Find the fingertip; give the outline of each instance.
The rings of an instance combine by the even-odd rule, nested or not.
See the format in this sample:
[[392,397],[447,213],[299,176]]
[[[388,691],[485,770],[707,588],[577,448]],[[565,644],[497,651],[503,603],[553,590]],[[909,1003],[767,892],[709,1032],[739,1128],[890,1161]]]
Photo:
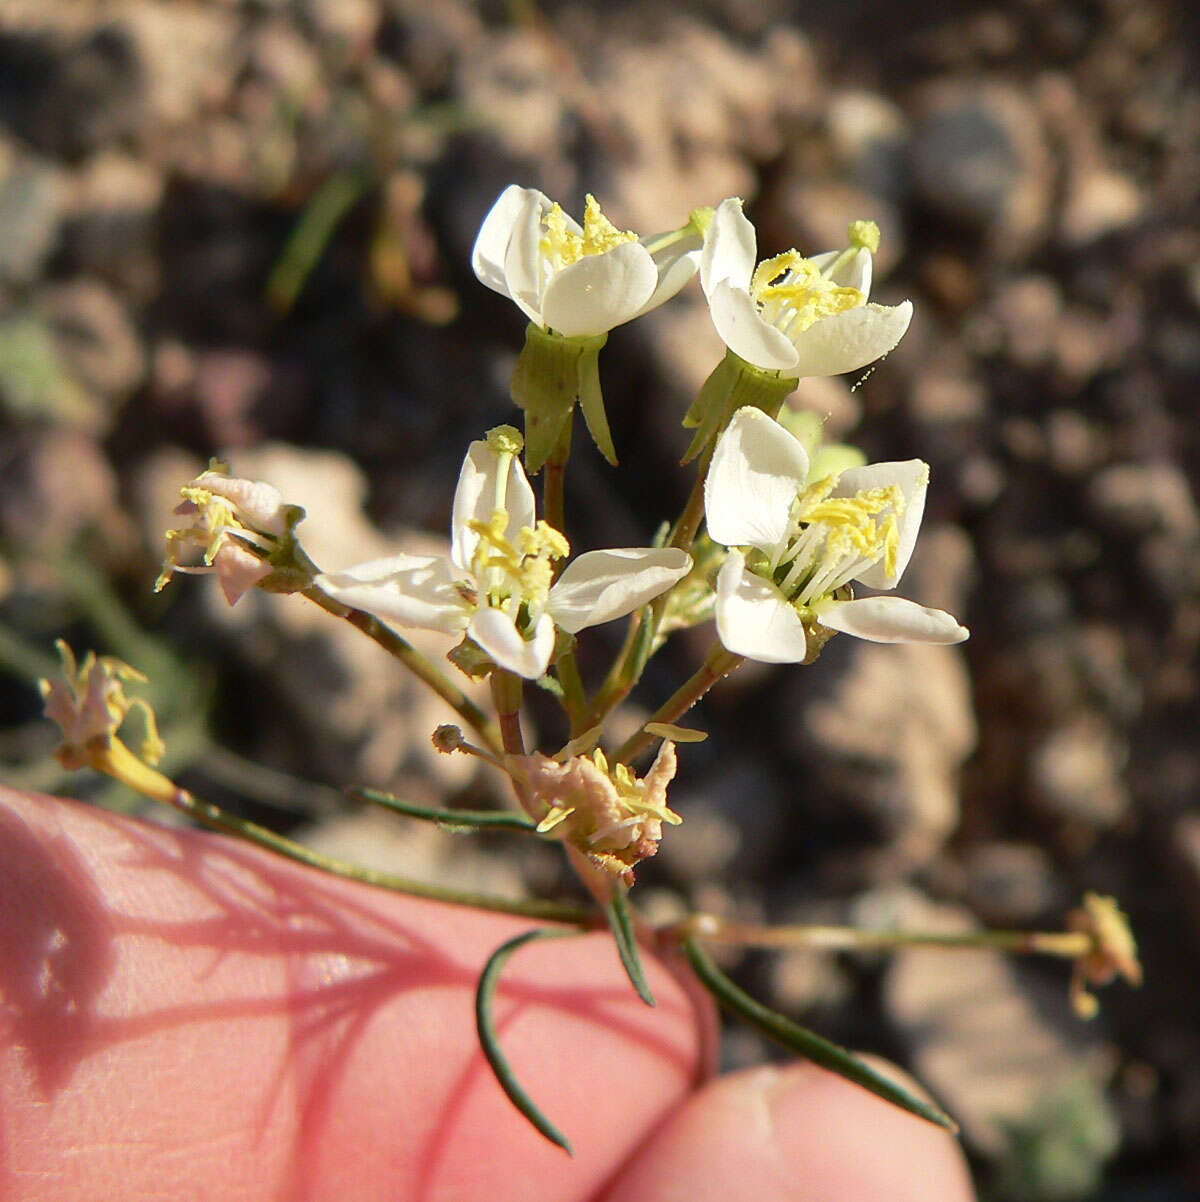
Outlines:
[[718,1079],[688,1100],[646,1144],[604,1198],[604,1202],[659,1202],[686,1197],[690,1202],[760,1200],[832,1202],[969,1202],[974,1197],[961,1149],[947,1133],[876,1098],[860,1088],[814,1066],[799,1064],[786,1067],[764,1066]]

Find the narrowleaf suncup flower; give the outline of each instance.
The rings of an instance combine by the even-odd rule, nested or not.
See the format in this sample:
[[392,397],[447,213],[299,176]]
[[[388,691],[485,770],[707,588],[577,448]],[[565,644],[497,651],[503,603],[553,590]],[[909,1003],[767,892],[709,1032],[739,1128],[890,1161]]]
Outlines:
[[731,549],[718,574],[715,611],[719,637],[726,650],[765,662],[804,662],[814,657],[834,631],[878,642],[958,643],[969,634],[951,615],[895,596],[852,597],[852,582],[885,591],[896,587],[912,554],[923,513],[929,468],[922,460],[869,464],[811,482],[809,456],[799,441],[758,408],[740,408],[717,443],[704,489],[709,537]]
[[612,225],[589,194],[582,226],[540,191],[511,184],[498,198],[482,224],[472,252],[472,266],[479,281],[512,300],[529,319],[525,345],[512,381],[514,400],[526,413],[526,466],[531,472],[539,470],[551,453],[576,402],[580,404],[593,440],[611,464],[617,462],[599,385],[598,356],[610,330],[660,305],[680,290],[696,272],[702,236],[694,221],[678,230],[644,239]]
[[690,570],[691,557],[676,548],[627,548],[587,552],[571,561],[555,582],[555,564],[570,554],[566,537],[536,517],[533,491],[519,461],[521,435],[512,427],[499,427],[471,445],[463,464],[453,504],[451,551],[449,558],[399,554],[316,577],[315,585],[337,600],[397,625],[468,636],[500,667],[532,680],[544,675],[555,649],[556,629],[570,634],[627,615],[669,588]]
[[887,307],[868,302],[872,275],[872,251],[878,247],[879,230],[872,222],[856,221],[849,226],[849,247],[805,258],[794,249],[757,264],[756,233],[737,198],[729,198],[717,206],[707,230],[700,261],[701,282],[715,327],[728,348],[751,365],[792,378],[841,374],[866,366],[894,348],[908,328],[912,313],[911,301]]
[[865,366],[893,349],[908,328],[912,314],[911,301],[893,307],[869,303],[873,251],[878,248],[879,228],[867,220],[850,223],[848,248],[805,257],[793,249],[758,264],[756,233],[736,197],[720,203],[707,224],[699,269],[712,320],[728,351],[725,359],[712,374],[685,419],[685,427],[699,427],[684,461],[705,446],[735,410],[751,403],[776,417],[783,399],[803,377],[843,374]]

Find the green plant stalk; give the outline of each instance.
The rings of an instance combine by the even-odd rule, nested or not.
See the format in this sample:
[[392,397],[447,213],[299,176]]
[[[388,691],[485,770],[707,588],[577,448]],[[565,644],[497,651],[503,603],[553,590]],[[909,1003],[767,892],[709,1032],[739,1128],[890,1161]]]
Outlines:
[[656,1003],[642,967],[632,918],[628,904],[625,887],[618,886],[612,890],[611,896],[604,908],[606,917],[617,948],[619,957],[629,979],[640,999],[648,1006],[654,1007]]
[[[669,589],[631,617],[624,643],[591,705],[582,727],[599,724],[620,704],[639,681],[652,652],[660,623],[673,590]],[[703,517],[704,486],[715,445],[715,441],[704,451],[693,486],[684,507],[672,528],[667,546],[690,552]]]
[[578,932],[538,928],[510,939],[494,951],[485,966],[478,983],[475,1000],[476,1027],[481,1048],[499,1084],[513,1104],[545,1138],[572,1155],[571,1144],[539,1109],[520,1084],[501,1049],[493,1018],[493,1003],[501,972],[511,955],[528,943],[545,938],[561,938]]
[[891,930],[860,930],[855,928],[820,925],[764,926],[733,921],[715,915],[694,914],[662,933],[685,937],[698,937],[707,942],[770,949],[806,948],[825,951],[873,951],[912,946],[924,947],[988,949],[1019,954],[1040,954],[1072,960],[1087,954],[1092,949],[1093,937],[1082,931],[1057,932],[985,930],[946,933]]
[[556,665],[557,676],[563,691],[563,704],[569,720],[571,737],[575,738],[589,728],[587,699],[574,650],[565,653],[560,657]]
[[566,419],[543,469],[543,518],[554,529],[565,534],[565,474],[571,451],[573,411]]
[[277,312],[286,313],[291,309],[339,223],[362,196],[366,187],[366,180],[357,172],[341,170],[324,181],[308,201],[267,281],[266,297]]
[[342,604],[314,585],[302,591],[302,595],[328,612],[348,622],[370,638],[391,655],[402,663],[448,704],[477,734],[493,752],[500,753],[504,748],[501,731],[482,709],[473,702],[445,675],[409,643],[369,613]]
[[590,928],[602,926],[605,918],[598,912],[579,906],[534,900],[515,900],[409,880],[391,873],[358,866],[318,852],[263,827],[230,814],[211,803],[202,801],[135,756],[119,739],[112,737],[90,748],[89,766],[110,776],[152,800],[172,807],[207,827],[237,837],[292,860],[349,880],[407,895],[465,907]]
[[769,1038],[820,1066],[866,1089],[880,1098],[951,1132],[958,1132],[957,1124],[939,1108],[913,1095],[847,1051],[773,1011],[745,993],[721,972],[695,939],[688,936],[680,945],[700,981],[722,1005],[748,1022]]
[[[715,685],[743,662],[743,657],[728,651],[718,642],[714,644],[702,665],[653,715],[649,723],[671,724],[685,713]],[[628,763],[649,746],[657,736],[650,733],[643,727],[616,750],[613,757],[615,762]]]
[[352,787],[346,791],[352,799],[367,802],[402,815],[433,822],[444,828],[458,831],[492,829],[531,833],[536,832],[536,823],[523,815],[501,810],[477,811],[425,806],[405,801],[390,794],[364,787]]

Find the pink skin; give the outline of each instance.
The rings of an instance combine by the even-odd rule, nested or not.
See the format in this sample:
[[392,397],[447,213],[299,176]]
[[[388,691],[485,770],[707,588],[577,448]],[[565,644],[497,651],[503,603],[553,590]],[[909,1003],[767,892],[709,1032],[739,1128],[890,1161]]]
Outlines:
[[663,966],[647,965],[658,1008],[643,1007],[629,988],[606,935],[534,943],[513,955],[498,992],[497,1016],[505,1050],[525,1088],[575,1144],[573,1160],[535,1134],[504,1098],[480,1055],[473,1026],[473,986],[489,952],[531,923],[402,897],[327,877],[228,839],[140,824],[89,807],[0,789],[0,1197],[18,1202],[201,1200],[216,1202],[529,1201],[664,1202],[668,1199],[970,1202],[971,1191],[960,1154],[948,1136],[807,1065],[755,1070],[700,1085],[708,1014]]

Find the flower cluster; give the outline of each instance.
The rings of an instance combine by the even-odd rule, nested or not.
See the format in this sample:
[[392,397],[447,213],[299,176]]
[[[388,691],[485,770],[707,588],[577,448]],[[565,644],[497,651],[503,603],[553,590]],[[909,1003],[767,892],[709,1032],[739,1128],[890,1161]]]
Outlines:
[[[888,307],[868,301],[879,229],[869,221],[850,222],[847,247],[806,257],[794,249],[757,263],[757,237],[737,197],[692,212],[684,225],[646,238],[613,225],[590,194],[580,223],[539,190],[512,185],[502,192],[481,224],[471,262],[480,282],[511,300],[530,323],[511,385],[526,428],[498,427],[468,446],[454,496],[448,554],[398,554],[321,572],[302,552],[293,533],[303,513],[268,484],[234,478],[216,463],[181,490],[187,524],[168,533],[169,551],[157,588],[178,572],[212,572],[231,605],[249,588],[300,592],[370,632],[413,665],[416,652],[385,629],[425,629],[459,637],[451,662],[473,676],[497,673],[540,682],[563,697],[574,733],[605,719],[673,631],[714,618],[727,665],[744,656],[768,662],[809,662],[837,630],[879,641],[957,642],[968,634],[951,616],[890,595],[854,596],[860,586],[886,593],[896,586],[912,553],[923,509],[929,469],[920,461],[865,465],[849,447],[814,457],[775,416],[800,377],[854,371],[895,347],[912,318],[910,302]],[[600,391],[598,361],[609,331],[661,305],[697,275],[727,352],[683,422],[697,430],[685,460],[705,451],[693,506],[655,545],[587,551],[572,558],[562,519],[562,477],[570,451],[571,413],[578,404],[597,447],[614,465],[617,458]],[[563,759],[527,753],[510,713],[502,748],[522,802],[540,831],[574,846],[601,868],[629,883],[636,863],[656,851],[664,825],[679,821],[664,799],[676,765],[671,723],[728,667],[721,667],[644,726],[611,762],[599,748]],[[574,661],[574,637],[585,629],[637,613],[625,648],[598,694],[589,698]],[[553,464],[555,503],[539,518],[529,475]],[[665,739],[652,769],[639,779],[626,762],[654,739]],[[200,549],[200,564],[179,562],[188,547]],[[417,670],[436,688],[442,677],[433,667]]]

